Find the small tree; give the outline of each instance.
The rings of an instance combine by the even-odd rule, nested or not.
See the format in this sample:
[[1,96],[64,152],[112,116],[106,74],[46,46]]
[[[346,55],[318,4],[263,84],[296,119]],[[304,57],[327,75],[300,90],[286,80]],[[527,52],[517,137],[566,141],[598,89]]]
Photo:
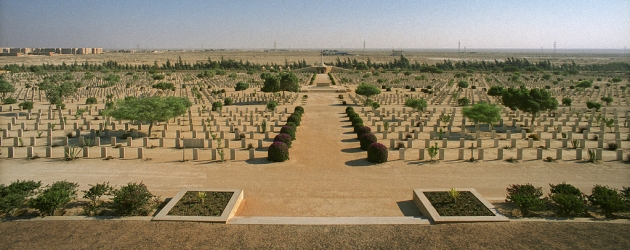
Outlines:
[[16,90],[14,86],[6,80],[4,78],[0,78],[0,94],[1,92],[3,101],[7,93],[15,92]]
[[85,104],[97,104],[98,102],[96,98],[97,97],[89,97],[88,99],[87,97]]
[[[267,72],[263,73],[263,74],[267,73],[269,75],[264,75],[264,84],[262,88],[261,89],[262,92],[269,93],[269,92],[274,93],[280,91],[280,79],[276,76],[272,75]],[[262,79],[263,75],[261,75]]]
[[572,103],[572,99],[568,97],[564,97],[562,100],[562,105],[567,106],[571,106]]
[[459,99],[458,98],[457,102],[459,106],[466,106],[470,104],[470,100],[468,98],[464,97]]
[[299,90],[299,78],[292,72],[281,72],[278,77],[280,78],[280,84],[279,86],[281,91],[283,92],[283,97],[284,95],[284,91],[294,92],[298,92]]
[[235,91],[243,91],[249,88],[249,84],[241,81],[242,82],[238,82],[235,87]]
[[423,98],[418,99],[416,98],[410,98],[406,100],[404,106],[413,108],[419,111],[420,112],[424,112],[428,105],[425,99]]
[[366,97],[366,103],[368,103],[369,98],[374,95],[377,95],[381,93],[381,90],[376,87],[376,86],[364,83],[362,83],[356,88],[355,92],[356,94],[361,95]]
[[495,105],[483,102],[481,102],[469,107],[465,107],[463,110],[463,116],[471,120],[476,122],[489,124],[490,128],[492,128],[492,123],[495,123],[501,120],[501,111],[499,107]]
[[279,104],[275,101],[271,100],[267,103],[266,107],[268,110],[273,111],[275,110],[278,105]]
[[605,102],[608,107],[613,101],[613,98],[609,96],[607,97],[603,97],[602,96],[601,101]]
[[588,109],[594,109],[598,112],[602,105],[602,104],[597,102],[587,101],[586,104]]
[[103,111],[105,116],[106,115],[113,117],[117,119],[144,121],[150,122],[148,134],[151,135],[153,125],[157,122],[163,122],[175,117],[185,114],[188,109],[192,104],[188,99],[176,97],[165,97],[153,96],[155,97],[137,98],[131,98],[118,101],[112,109]]
[[534,121],[537,114],[542,111],[557,109],[558,105],[557,99],[551,95],[551,93],[544,89],[527,89],[523,86],[517,89],[510,88],[503,92],[502,99],[503,104],[513,110],[517,109],[522,111],[532,113],[532,122]]
[[34,103],[30,101],[25,101],[17,105],[20,107],[24,110],[29,110],[33,109],[34,105]]
[[462,80],[458,82],[458,87],[461,89],[468,88],[469,84],[467,81],[463,80]]
[[212,109],[210,110],[215,111],[221,111],[223,106],[223,103],[219,101],[217,101],[212,103]]
[[504,88],[501,86],[491,86],[487,93],[490,96],[502,96],[503,92],[504,92]]

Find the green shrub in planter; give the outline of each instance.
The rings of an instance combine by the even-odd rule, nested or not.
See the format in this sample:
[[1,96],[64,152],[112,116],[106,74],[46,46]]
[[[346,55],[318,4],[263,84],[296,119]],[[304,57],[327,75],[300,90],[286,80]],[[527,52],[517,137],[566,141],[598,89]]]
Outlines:
[[283,133],[279,133],[281,134],[276,135],[273,140],[275,142],[279,142],[277,141],[284,142],[290,149],[292,141],[292,140],[290,135]]
[[359,123],[363,123],[363,121],[360,117],[356,116],[358,117],[353,117],[351,120],[352,124],[354,125]]
[[356,123],[358,124],[354,124],[353,127],[353,131],[354,133],[358,133],[359,129],[365,125],[362,123]]
[[369,145],[367,151],[368,157],[368,161],[374,163],[382,163],[387,161],[388,155],[388,151],[387,147],[382,144],[376,142]]
[[300,126],[301,118],[301,116],[299,115],[294,114],[290,115],[287,119],[287,122],[292,122],[296,124],[296,126]]
[[372,133],[364,133],[366,134],[362,134],[359,138],[360,142],[360,146],[362,150],[367,150],[370,144],[378,142],[376,136]]
[[361,139],[360,138],[363,134],[370,133],[371,133],[371,128],[367,126],[361,126],[363,127],[359,127],[356,133],[357,135],[357,139]]
[[285,161],[289,159],[289,148],[286,143],[280,141],[276,141],[269,146],[268,153],[268,159],[271,161],[277,162],[281,162]]
[[592,205],[598,207],[607,218],[613,218],[613,213],[620,212],[624,210],[625,206],[623,196],[618,190],[610,188],[607,186],[595,185],[592,190],[592,194],[588,198],[588,199]]
[[554,213],[558,216],[567,217],[582,216],[586,214],[586,202],[585,195],[578,189],[572,185],[564,183],[559,184],[555,185],[550,184],[551,189],[551,193],[549,195],[550,205],[552,206]]
[[54,215],[55,211],[64,207],[68,203],[77,197],[78,184],[65,181],[54,182],[52,185],[47,185],[42,192],[39,193],[37,197],[33,198],[29,201],[29,206],[33,208],[38,210],[42,216],[47,215]]
[[147,187],[142,183],[129,183],[125,186],[123,186],[119,189],[113,191],[114,196],[112,206],[113,210],[119,215],[124,216],[137,216],[139,215],[144,216],[149,214],[151,207],[151,200],[154,196],[150,193]]
[[280,133],[284,133],[290,135],[292,140],[296,140],[295,131],[292,127],[288,126],[283,126],[280,131]]
[[542,187],[537,188],[532,185],[528,183],[523,185],[517,184],[510,185],[507,189],[508,194],[506,198],[506,202],[510,202],[515,203],[521,212],[523,216],[529,216],[531,211],[535,211],[544,207],[544,200],[541,198],[543,194],[542,191]]
[[41,185],[41,182],[36,182],[31,180],[25,181],[27,180],[22,181],[18,180],[8,185],[0,184],[0,215],[5,214],[9,216],[16,216],[17,212],[23,208],[27,200],[27,198],[35,194],[37,189],[39,189]]

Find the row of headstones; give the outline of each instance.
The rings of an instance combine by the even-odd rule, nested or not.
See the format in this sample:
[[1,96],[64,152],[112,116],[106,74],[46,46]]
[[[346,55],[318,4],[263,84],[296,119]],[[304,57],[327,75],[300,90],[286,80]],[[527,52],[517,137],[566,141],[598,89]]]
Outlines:
[[[418,134],[413,134],[414,138],[399,135],[397,140],[393,138],[389,139],[391,149],[403,147],[410,148],[417,148],[420,146],[415,142],[424,143],[424,148],[428,148],[437,141],[441,141],[441,148],[449,148],[449,139],[445,138],[441,139],[437,138],[425,139],[418,139]],[[509,148],[519,148],[519,144],[517,139],[508,139],[504,140],[496,139],[476,139],[475,141],[467,140],[464,138],[459,138],[459,146],[450,148],[465,148],[468,146],[472,146],[476,148],[500,148],[500,142],[509,140]],[[567,149],[572,148],[579,148],[586,149],[591,143],[586,139],[576,139],[576,144],[569,145],[569,139],[561,139],[561,147],[554,147],[552,144],[552,139],[544,139],[544,149],[563,148]],[[525,138],[527,143],[526,147],[521,144],[521,148],[532,148],[536,147],[532,138]],[[604,148],[604,144],[603,140],[598,140],[597,147],[592,148]],[[615,142],[618,148],[621,148],[622,142],[620,139],[616,139]],[[487,146],[482,142],[487,141],[493,142],[492,146]],[[387,140],[388,138],[387,133],[382,133],[382,139]]]
[[[254,139],[253,136],[248,139],[239,137],[235,137],[234,140],[238,140],[239,144],[231,143],[231,139],[225,137],[223,132],[220,133],[220,137],[224,148],[234,148],[235,145],[238,148],[247,148],[256,146],[256,148],[264,148],[264,142],[271,140],[272,136],[269,131],[265,131],[265,139]],[[220,146],[206,133],[205,138],[177,138],[173,139],[173,147],[178,148],[216,148]],[[11,141],[13,141],[12,145],[6,145],[4,138],[0,138],[0,146],[7,147],[23,147],[27,146],[34,147],[38,146],[37,137],[30,137],[28,142],[25,143],[22,137],[16,137]],[[79,136],[77,146],[102,146],[101,137],[87,137]],[[150,139],[145,137],[140,139],[142,143],[141,147],[168,147],[165,138],[157,138],[158,144],[156,145],[151,144]],[[58,145],[53,142],[54,139],[61,139],[61,145],[66,146],[71,146],[69,137],[59,137],[55,138],[47,135],[45,146],[53,146]],[[126,143],[126,147],[133,147],[139,145],[135,145],[133,137],[128,137],[125,139]],[[110,137],[110,143],[112,147],[124,146],[118,143],[117,137]]]
[[[65,158],[67,158],[75,148],[69,146],[63,147],[63,151],[56,153],[54,149],[56,147],[47,146],[45,156],[47,158],[55,158],[56,155],[61,155]],[[245,160],[244,158],[238,157],[237,149],[229,149],[227,152],[227,160],[235,161],[238,160]],[[101,153],[96,157],[101,158],[108,158],[113,156],[109,151],[109,147],[103,146],[96,150]],[[82,158],[89,158],[93,157],[92,148],[87,146],[85,146],[80,148]],[[129,159],[128,150],[124,146],[117,149],[119,159]],[[200,154],[204,151],[197,148],[192,148],[192,160],[203,160],[202,158],[203,154]],[[16,151],[20,148],[11,147],[7,147],[7,158],[12,159],[16,158]],[[31,159],[35,158],[37,156],[33,147],[26,147],[26,158]],[[209,150],[211,155],[210,160],[220,160],[218,152],[220,149],[213,148]],[[145,148],[137,148],[137,159],[143,159],[147,158],[146,155]],[[256,150],[252,148],[253,149],[248,149],[248,160],[254,160],[256,156]]]
[[[614,158],[612,157],[605,159],[603,157],[603,149],[588,149],[588,152],[594,152],[595,156],[595,160],[602,161],[600,160],[613,161],[624,161],[624,153],[622,149],[616,150]],[[475,149],[476,153],[474,160],[505,160],[505,149],[501,148],[496,148],[496,158],[492,159],[486,159],[485,154],[491,149]],[[544,154],[544,149],[540,148],[536,148],[536,158],[526,159],[524,157],[524,153],[526,153],[526,149],[516,149],[516,157],[510,157],[516,160],[543,160]],[[583,152],[587,149],[577,148],[568,151],[575,151],[575,158],[566,158],[566,160],[584,160],[587,155]],[[457,160],[467,160],[471,157],[466,158],[466,155],[469,155],[470,149],[459,148],[458,151],[458,155]],[[425,160],[429,158],[428,149],[420,148],[416,159],[421,160]],[[566,149],[559,148],[555,150],[555,158],[552,160],[565,160],[564,152]],[[450,151],[454,149],[447,149],[439,148],[437,158],[439,160],[445,160],[446,149]],[[399,150],[399,160],[407,160],[405,155],[407,150],[409,149],[401,148]]]

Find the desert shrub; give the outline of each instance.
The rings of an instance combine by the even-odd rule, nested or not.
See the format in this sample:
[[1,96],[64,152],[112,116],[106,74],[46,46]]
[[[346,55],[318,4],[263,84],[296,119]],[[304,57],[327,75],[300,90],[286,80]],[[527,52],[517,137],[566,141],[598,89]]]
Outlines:
[[602,105],[602,104],[597,102],[587,101],[586,104],[588,109],[594,109],[598,112]]
[[370,145],[377,142],[377,140],[376,136],[372,133],[363,133],[359,138],[360,142],[360,146],[362,150],[367,150]]
[[59,181],[52,184],[53,185],[48,185],[34,198],[29,201],[29,206],[39,211],[42,216],[47,215],[54,215],[54,212],[59,209],[64,207],[68,203],[77,197],[77,190],[78,184],[66,181]]
[[101,197],[104,195],[110,194],[113,190],[113,187],[109,186],[109,182],[100,184],[93,185],[89,185],[92,186],[87,190],[83,190],[84,194],[83,198],[91,200],[88,204],[84,209],[88,216],[96,214],[96,210],[99,208],[102,203],[99,202]]
[[280,141],[276,141],[269,146],[268,153],[268,159],[271,161],[277,162],[281,162],[285,161],[289,159],[289,154],[288,145],[285,143]]
[[287,122],[292,122],[296,124],[296,126],[299,126],[301,121],[301,116],[296,114],[294,114],[290,115],[287,119]]
[[370,133],[371,133],[371,128],[367,126],[361,126],[363,127],[359,127],[358,131],[356,132],[358,140],[359,138],[360,140],[360,138],[363,134]]
[[87,97],[85,104],[97,104],[98,101],[97,100],[95,97],[89,97],[88,99]]
[[467,106],[470,102],[470,100],[468,98],[464,97],[459,99],[458,98],[457,102],[459,106]]
[[288,122],[284,125],[286,126],[290,126],[291,127],[297,132],[297,125],[293,122]]
[[153,197],[153,193],[152,195],[146,186],[146,185],[142,183],[129,183],[125,186],[123,186],[119,189],[113,191],[114,196],[112,200],[112,207],[115,212],[119,215],[123,216],[127,216],[148,215],[150,211],[151,207],[151,201]]
[[624,210],[625,206],[623,196],[618,190],[610,188],[606,186],[595,185],[592,190],[592,194],[588,198],[588,199],[592,205],[598,207],[607,218],[613,217],[613,213],[619,212]]
[[353,126],[354,125],[359,123],[363,123],[363,121],[360,117],[356,116],[355,118],[354,116],[351,120]]
[[359,129],[365,125],[362,123],[356,123],[358,124],[354,124],[353,127],[353,131],[354,133],[358,133]]
[[292,140],[296,140],[295,131],[292,127],[288,126],[284,126],[282,127],[281,128],[280,133],[284,133],[290,135]]
[[387,147],[382,144],[376,142],[369,145],[367,151],[368,156],[368,160],[369,162],[378,163],[382,163],[387,161],[388,155],[388,151]]
[[302,113],[304,113],[304,108],[301,106],[297,106],[294,108],[294,112],[298,111]]
[[0,214],[6,214],[9,216],[16,216],[17,211],[24,207],[26,202],[27,198],[35,194],[36,190],[41,186],[41,182],[37,182],[30,180],[26,180],[22,181],[18,180],[13,182],[7,186],[0,184]]
[[540,139],[538,135],[536,134],[530,134],[529,133],[528,138],[531,138],[535,141],[539,141]]
[[218,101],[214,102],[212,104],[212,111],[218,111],[222,109],[223,105],[224,104]]
[[33,109],[34,105],[34,103],[30,101],[24,101],[17,105],[24,110],[29,110]]
[[284,142],[290,149],[292,141],[291,136],[285,133],[280,133],[274,137],[273,141],[276,142]]
[[5,99],[4,98],[3,104],[13,104],[17,103],[17,100],[15,98],[9,97]]
[[224,105],[226,106],[233,105],[233,99],[229,97],[228,97],[224,99]]
[[540,197],[542,197],[542,187],[535,187],[528,183],[523,185],[518,184],[514,184],[510,185],[507,189],[508,194],[506,198],[506,202],[515,203],[521,212],[523,216],[529,216],[531,211],[535,211],[539,209],[544,207],[544,200]]
[[607,145],[608,149],[613,151],[618,149],[618,144],[615,142],[608,142]]
[[585,197],[579,189],[570,184],[563,183],[555,185],[550,184],[551,189],[551,193],[549,195],[550,200],[550,204],[554,212],[557,216],[568,217],[581,216],[586,214],[586,201]]

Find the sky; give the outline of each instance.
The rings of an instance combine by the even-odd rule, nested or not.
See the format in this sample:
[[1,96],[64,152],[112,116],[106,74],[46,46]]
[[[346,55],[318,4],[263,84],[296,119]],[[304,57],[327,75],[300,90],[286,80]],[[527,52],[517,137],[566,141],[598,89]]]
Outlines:
[[556,41],[558,49],[623,49],[630,44],[630,0],[433,0],[402,0],[398,1],[344,0],[170,0],[0,0],[0,47],[99,47],[111,49],[271,49],[276,43],[277,49],[341,49],[362,48],[364,40],[367,49],[382,48],[457,49],[460,42],[461,48],[500,49],[552,49]]

